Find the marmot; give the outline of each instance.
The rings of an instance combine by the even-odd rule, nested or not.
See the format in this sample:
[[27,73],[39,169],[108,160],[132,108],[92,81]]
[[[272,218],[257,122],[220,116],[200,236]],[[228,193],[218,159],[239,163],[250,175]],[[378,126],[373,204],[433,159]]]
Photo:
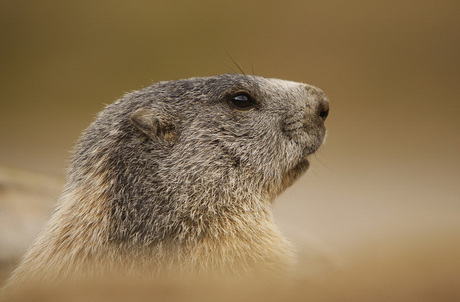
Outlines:
[[69,165],[67,181],[54,214],[11,278],[9,284],[20,284],[34,278],[41,280],[61,279],[78,273],[89,274],[118,268],[125,272],[135,274],[141,271],[152,273],[168,270],[196,272],[244,273],[256,270],[275,273],[288,267],[294,261],[291,245],[281,234],[274,222],[271,208],[273,199],[305,172],[309,166],[307,156],[318,150],[325,137],[325,122],[329,109],[327,97],[320,89],[301,83],[245,75],[227,74],[213,77],[160,82],[140,90],[129,93],[103,110],[80,138]]

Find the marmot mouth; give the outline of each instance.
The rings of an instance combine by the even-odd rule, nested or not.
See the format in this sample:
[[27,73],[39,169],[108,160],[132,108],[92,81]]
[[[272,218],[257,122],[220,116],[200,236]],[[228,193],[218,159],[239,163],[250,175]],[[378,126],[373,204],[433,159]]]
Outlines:
[[291,169],[287,172],[287,178],[288,180],[293,182],[294,181],[307,171],[310,165],[309,160],[305,157],[304,157]]
[[315,153],[319,150],[323,143],[324,139],[324,135],[321,135],[321,136],[314,140],[314,142],[309,144],[303,148],[302,155],[303,158],[307,158],[310,155]]
[[304,174],[309,167],[309,163],[308,158],[304,157],[293,167],[284,173],[281,183],[277,186],[272,187],[270,188],[275,190],[269,190],[271,195],[275,197],[276,196],[277,196],[287,188],[293,184],[298,178]]

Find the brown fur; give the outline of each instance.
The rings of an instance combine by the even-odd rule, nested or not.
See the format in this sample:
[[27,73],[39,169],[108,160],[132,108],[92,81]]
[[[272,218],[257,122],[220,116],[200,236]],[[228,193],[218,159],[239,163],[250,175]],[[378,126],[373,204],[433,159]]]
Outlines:
[[[279,275],[293,264],[294,258],[290,243],[282,236],[274,222],[271,207],[273,199],[295,181],[308,167],[307,156],[317,150],[323,141],[325,133],[324,121],[328,111],[328,100],[319,89],[303,84],[259,77],[238,75],[224,75],[215,77],[163,82],[129,94],[105,109],[84,133],[76,148],[69,168],[68,179],[55,213],[10,280],[9,286],[20,286],[34,281],[45,282],[117,272],[127,275],[155,275],[171,272],[245,276],[258,272]],[[244,101],[251,102],[245,107]]]

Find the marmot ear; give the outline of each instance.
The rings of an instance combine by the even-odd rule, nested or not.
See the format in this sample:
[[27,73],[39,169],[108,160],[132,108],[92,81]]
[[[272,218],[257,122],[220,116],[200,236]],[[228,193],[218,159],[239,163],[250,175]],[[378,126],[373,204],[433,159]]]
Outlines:
[[175,139],[176,135],[175,126],[173,121],[166,116],[161,114],[157,112],[153,109],[148,109],[142,108],[137,110],[131,114],[130,119],[131,123],[145,134],[152,139],[158,139],[158,138],[170,141],[171,140]]

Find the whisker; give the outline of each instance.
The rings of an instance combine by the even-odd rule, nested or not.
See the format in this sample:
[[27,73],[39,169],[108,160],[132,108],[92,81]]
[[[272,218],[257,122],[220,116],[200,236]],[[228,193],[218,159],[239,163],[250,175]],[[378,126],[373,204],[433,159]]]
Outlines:
[[245,73],[239,64],[235,61],[231,55],[227,52],[227,54],[232,61],[237,67],[241,73],[245,76],[247,75]]

